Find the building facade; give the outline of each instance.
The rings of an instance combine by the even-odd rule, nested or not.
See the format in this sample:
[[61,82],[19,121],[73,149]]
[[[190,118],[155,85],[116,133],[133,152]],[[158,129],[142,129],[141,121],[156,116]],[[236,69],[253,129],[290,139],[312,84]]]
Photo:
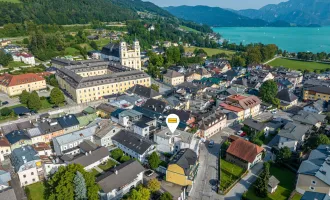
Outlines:
[[306,100],[310,100],[314,101],[320,99],[324,100],[325,101],[329,101],[330,99],[330,88],[325,86],[317,86],[309,88],[308,88],[304,90],[303,95],[303,100],[308,101]]
[[184,75],[180,73],[173,70],[167,70],[167,73],[163,75],[163,82],[170,85],[175,86],[180,84],[184,82]]
[[226,115],[220,112],[215,112],[204,118],[203,117],[199,123],[198,122],[199,127],[199,131],[198,131],[197,135],[202,138],[207,139],[211,137],[222,130],[222,129],[226,127],[227,121]]
[[120,45],[120,61],[122,65],[136,70],[141,70],[141,61],[140,48],[139,41],[135,40],[131,49],[126,42],[121,42]]

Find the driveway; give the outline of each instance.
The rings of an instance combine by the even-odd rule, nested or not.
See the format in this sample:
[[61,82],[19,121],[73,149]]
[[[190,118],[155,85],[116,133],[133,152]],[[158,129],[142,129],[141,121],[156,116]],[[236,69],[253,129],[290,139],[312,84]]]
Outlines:
[[0,94],[0,101],[4,102],[6,101],[9,103],[6,105],[4,105],[0,108],[13,106],[19,104],[20,104],[19,99],[18,97],[12,98],[11,98],[6,94],[2,92]]

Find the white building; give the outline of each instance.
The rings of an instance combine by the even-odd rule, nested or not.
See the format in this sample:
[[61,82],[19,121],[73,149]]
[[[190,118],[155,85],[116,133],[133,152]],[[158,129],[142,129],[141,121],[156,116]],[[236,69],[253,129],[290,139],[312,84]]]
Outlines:
[[11,161],[15,171],[18,175],[20,182],[21,186],[24,186],[32,184],[37,182],[44,177],[43,169],[41,160],[38,154],[38,152],[29,145],[26,146],[14,149],[12,153],[12,157]]
[[278,147],[279,148],[287,147],[290,148],[291,151],[296,151],[304,141],[307,133],[308,133],[310,126],[308,126],[292,122],[288,122],[284,127],[278,134],[280,138],[279,140]]
[[99,122],[100,126],[99,127],[96,131],[94,137],[94,143],[100,146],[109,147],[113,145],[112,140],[111,138],[116,134],[123,128],[109,120],[103,120]]
[[100,185],[101,189],[99,193],[102,200],[118,200],[120,199],[133,188],[134,188],[138,185],[143,183],[143,175],[144,169],[140,163],[134,160],[130,160],[101,175],[97,177],[96,182]]
[[177,130],[173,133],[172,134],[168,128],[165,128],[160,131],[154,134],[154,142],[157,143],[157,151],[164,153],[169,153],[174,154],[182,149],[184,149],[188,148],[192,150],[198,155],[199,153],[199,146],[200,140],[193,134],[183,131]]
[[29,65],[35,65],[35,58],[32,54],[28,54],[28,53],[23,52],[21,53],[16,53],[12,54],[13,60],[17,62],[22,62]]
[[132,68],[137,70],[141,70],[141,63],[140,48],[139,41],[135,40],[131,49],[130,48],[127,44],[126,42],[121,42],[120,45],[120,61],[123,66],[128,66],[126,67]]

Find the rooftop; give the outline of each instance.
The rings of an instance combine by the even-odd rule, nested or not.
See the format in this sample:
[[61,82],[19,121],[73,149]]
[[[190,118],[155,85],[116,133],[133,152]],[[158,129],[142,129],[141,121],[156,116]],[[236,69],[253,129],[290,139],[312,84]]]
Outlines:
[[8,87],[25,84],[41,81],[45,81],[45,79],[35,74],[31,73],[27,73],[27,74],[16,75],[6,74],[0,75],[0,85],[2,85]]
[[40,158],[37,151],[29,145],[23,147],[17,148],[13,150],[11,155],[15,162],[11,162],[14,166],[16,172],[19,171],[20,167],[26,163],[36,160],[40,160]]
[[163,75],[164,77],[175,78],[180,77],[184,77],[184,75],[176,71],[172,70],[167,70],[167,73]]
[[189,149],[182,149],[174,155],[171,159],[169,165],[174,164],[175,164],[181,167],[184,171],[186,176],[187,176],[190,174],[191,166],[195,165],[198,160],[197,155],[193,150]]
[[282,128],[278,134],[281,138],[282,137],[288,138],[294,140],[298,140],[298,141],[302,140],[302,136],[306,134],[308,131],[310,127],[305,125],[300,124],[292,122],[288,122],[284,127],[283,130]]
[[264,151],[264,148],[263,148],[244,139],[240,138],[232,142],[226,152],[237,157],[241,159],[250,163],[253,163],[257,155]]
[[60,145],[71,143],[71,142],[87,138],[93,135],[94,135],[95,131],[97,127],[98,126],[95,126],[88,128],[77,131],[63,135],[56,137],[52,140],[56,140]]
[[64,116],[57,118],[57,120],[60,125],[63,129],[65,128],[74,127],[72,126],[77,126],[79,125],[79,121],[77,119],[75,115],[69,114],[71,115]]
[[135,84],[132,88],[128,89],[128,91],[126,92],[134,93],[142,97],[147,98],[152,98],[156,97],[161,96],[161,94],[154,90],[150,88],[137,84],[136,86]]

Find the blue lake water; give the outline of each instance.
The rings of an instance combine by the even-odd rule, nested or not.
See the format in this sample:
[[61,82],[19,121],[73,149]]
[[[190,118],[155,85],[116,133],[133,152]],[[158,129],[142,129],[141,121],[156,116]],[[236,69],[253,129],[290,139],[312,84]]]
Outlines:
[[213,28],[214,31],[222,35],[223,38],[230,41],[230,43],[235,43],[239,44],[241,41],[243,44],[256,43],[260,42],[266,44],[275,44],[284,50],[291,52],[305,52],[309,51],[315,53],[324,51],[330,54],[330,27],[265,27],[223,27],[219,28]]

